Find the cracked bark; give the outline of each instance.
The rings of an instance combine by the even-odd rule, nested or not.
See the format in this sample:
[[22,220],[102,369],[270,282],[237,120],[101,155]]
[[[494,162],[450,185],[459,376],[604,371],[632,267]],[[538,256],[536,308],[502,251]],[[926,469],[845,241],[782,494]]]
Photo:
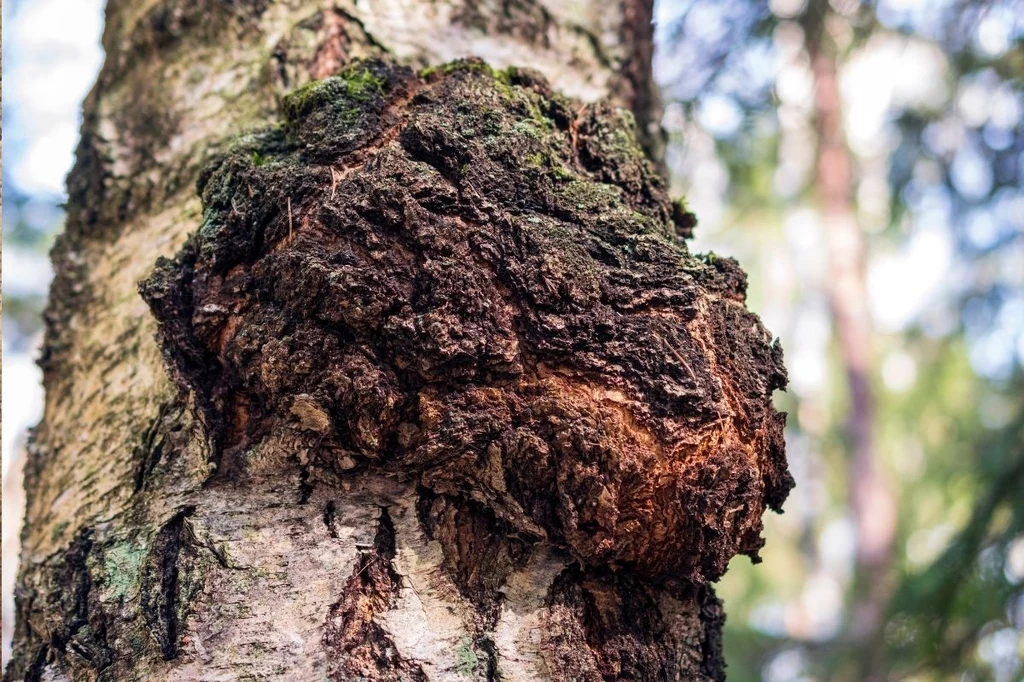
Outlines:
[[722,679],[721,608],[710,586],[736,552],[756,557],[765,507],[779,508],[790,486],[772,392],[786,384],[780,349],[744,305],[745,276],[731,260],[693,256],[679,239],[693,224],[669,199],[648,153],[659,154],[647,4],[506,3],[110,1],[104,43],[109,57],[85,106],[83,137],[69,185],[69,226],[57,245],[45,351],[46,415],[33,440],[26,476],[28,503],[11,680],[246,679],[497,680]]

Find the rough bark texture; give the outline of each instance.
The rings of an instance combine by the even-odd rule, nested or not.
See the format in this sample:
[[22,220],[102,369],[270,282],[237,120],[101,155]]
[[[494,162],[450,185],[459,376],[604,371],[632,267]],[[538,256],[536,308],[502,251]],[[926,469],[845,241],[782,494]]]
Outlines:
[[715,580],[736,551],[757,551],[764,505],[778,506],[788,490],[780,423],[771,406],[772,391],[786,382],[779,348],[742,304],[746,278],[731,261],[694,259],[672,239],[671,204],[633,136],[630,116],[605,105],[581,107],[552,93],[544,80],[518,70],[493,75],[480,61],[442,66],[424,81],[405,68],[364,62],[286,97],[284,126],[246,141],[208,168],[199,185],[205,209],[203,224],[176,260],[164,260],[143,287],[182,385],[194,393],[213,443],[215,478],[243,477],[260,442],[293,434],[294,446],[312,453],[302,485],[309,489],[321,468],[340,474],[366,469],[404,474],[433,492],[473,499],[523,537],[558,541],[586,566],[625,566],[650,579]]
[[[757,556],[763,509],[780,505],[790,486],[772,392],[786,383],[780,349],[743,305],[745,279],[733,261],[692,256],[675,234],[693,225],[665,196],[662,178],[643,154],[631,114],[597,97],[636,107],[639,120],[650,122],[649,33],[630,47],[651,8],[628,1],[570,21],[567,7],[541,4],[459,5],[375,5],[165,2],[108,8],[107,63],[87,106],[78,164],[69,181],[69,227],[58,246],[46,352],[47,411],[27,465],[28,506],[11,679],[639,680],[722,679],[721,606],[708,585],[738,551]],[[481,52],[502,71],[472,60],[412,71],[463,51]],[[648,126],[638,137],[655,150],[657,137]],[[202,203],[187,197],[196,178]],[[512,60],[537,68],[503,68]]]

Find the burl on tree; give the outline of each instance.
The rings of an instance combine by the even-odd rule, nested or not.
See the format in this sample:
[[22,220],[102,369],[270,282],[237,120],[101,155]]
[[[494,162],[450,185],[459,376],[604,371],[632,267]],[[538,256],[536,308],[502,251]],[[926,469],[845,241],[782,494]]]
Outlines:
[[[479,62],[464,61],[419,74],[379,62],[360,62],[285,99],[285,124],[239,142],[206,170],[199,183],[205,211],[203,225],[174,260],[163,260],[141,289],[160,323],[161,340],[179,382],[193,392],[217,454],[217,476],[245,477],[249,453],[272,434],[289,433],[312,454],[308,469],[347,475],[371,470],[418,481],[428,513],[432,495],[454,495],[488,509],[521,542],[547,541],[565,549],[584,567],[626,571],[646,581],[702,583],[718,578],[736,553],[757,554],[765,506],[778,509],[792,486],[783,446],[784,415],[772,408],[772,393],[787,384],[780,347],[745,305],[745,276],[733,260],[691,255],[682,240],[693,218],[674,204],[635,139],[631,115],[605,104],[582,106],[554,93],[540,76],[519,69],[495,73]],[[462,576],[468,590],[501,584],[501,577]]]

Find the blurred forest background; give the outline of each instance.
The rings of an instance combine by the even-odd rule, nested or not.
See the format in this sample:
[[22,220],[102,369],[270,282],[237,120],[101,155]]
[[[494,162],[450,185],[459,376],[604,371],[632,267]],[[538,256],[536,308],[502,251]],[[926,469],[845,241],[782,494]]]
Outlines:
[[[791,383],[778,405],[789,412],[788,451],[797,486],[782,516],[769,515],[761,566],[737,557],[717,589],[727,607],[726,652],[732,682],[888,679],[1024,680],[1024,3],[1020,0],[660,0],[658,10],[656,72],[663,88],[672,188],[700,218],[692,248],[737,258],[750,275],[750,304],[783,342]],[[6,0],[3,4],[3,275],[4,661],[8,655],[20,461],[25,429],[40,418],[41,392],[34,361],[50,272],[46,252],[62,221],[63,180],[76,142],[79,106],[102,60],[100,0]]]

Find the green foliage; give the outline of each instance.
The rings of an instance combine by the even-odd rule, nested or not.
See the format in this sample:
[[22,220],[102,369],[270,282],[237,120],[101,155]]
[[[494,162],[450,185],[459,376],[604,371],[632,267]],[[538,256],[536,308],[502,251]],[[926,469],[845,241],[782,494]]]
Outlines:
[[[1024,492],[1024,323],[1019,251],[1024,237],[1017,200],[1024,185],[1024,84],[1021,28],[1010,19],[1020,8],[1005,0],[981,3],[919,3],[912,10],[896,3],[781,3],[773,14],[760,3],[680,0],[663,4],[661,49],[678,80],[666,84],[670,126],[676,186],[691,193],[719,171],[728,178],[721,196],[724,227],[698,225],[694,247],[737,257],[750,276],[751,307],[796,322],[779,328],[794,385],[777,403],[790,413],[787,440],[798,483],[784,518],[767,518],[762,565],[735,560],[719,588],[727,608],[726,649],[730,680],[860,680],[868,661],[878,661],[887,679],[1020,680],[1024,650]],[[853,183],[846,190],[862,232],[867,277],[893,262],[904,263],[922,235],[943,234],[953,246],[952,262],[932,297],[899,327],[871,332],[870,382],[877,401],[871,429],[877,465],[895,495],[896,524],[893,556],[880,580],[887,598],[878,632],[859,633],[853,615],[869,595],[872,580],[855,565],[851,517],[851,443],[845,422],[849,408],[848,371],[828,300],[835,257],[824,249],[826,229],[816,148],[821,134],[813,88],[812,49],[839,69]],[[914,73],[906,83],[935,96],[914,102],[901,86],[890,98],[879,81],[852,78],[853,64],[897,44],[906,62],[884,57],[872,68],[912,70],[931,60],[941,68]],[[875,146],[855,138],[866,114],[851,108],[860,101],[884,105],[884,145]],[[728,28],[715,34],[691,18],[714,13]],[[869,307],[906,293],[892,288],[870,292]],[[823,365],[813,390],[799,383],[819,360]],[[870,174],[883,189],[872,205],[866,191]],[[898,287],[914,289],[917,275],[907,271]],[[910,365],[902,380],[893,367]],[[777,58],[778,69],[757,68]],[[980,166],[966,168],[972,154]]]

